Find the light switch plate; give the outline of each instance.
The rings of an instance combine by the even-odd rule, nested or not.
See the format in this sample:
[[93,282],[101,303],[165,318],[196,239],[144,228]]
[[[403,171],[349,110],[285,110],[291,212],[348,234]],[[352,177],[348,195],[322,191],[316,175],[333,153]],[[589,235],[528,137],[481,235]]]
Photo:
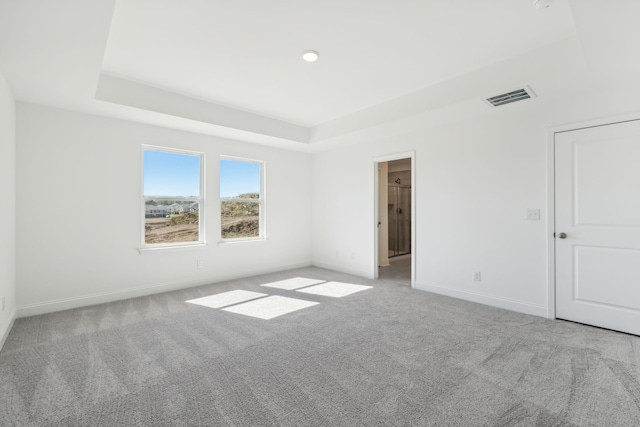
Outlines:
[[527,209],[526,218],[528,220],[540,220],[540,209],[534,208],[529,208]]

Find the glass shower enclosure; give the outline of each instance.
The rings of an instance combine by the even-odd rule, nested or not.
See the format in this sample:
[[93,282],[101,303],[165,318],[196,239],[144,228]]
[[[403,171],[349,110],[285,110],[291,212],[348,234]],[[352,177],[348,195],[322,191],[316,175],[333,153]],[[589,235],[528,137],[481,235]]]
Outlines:
[[411,253],[411,186],[395,185],[389,184],[388,191],[388,217],[389,225],[388,229],[389,257],[399,256]]

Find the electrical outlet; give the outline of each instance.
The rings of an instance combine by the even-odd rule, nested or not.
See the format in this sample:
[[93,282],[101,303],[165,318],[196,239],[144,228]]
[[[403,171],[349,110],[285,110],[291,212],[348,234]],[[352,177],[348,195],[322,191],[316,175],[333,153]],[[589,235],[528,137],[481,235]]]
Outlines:
[[339,258],[339,252],[337,249],[335,253],[336,258]]
[[196,264],[198,269],[201,269],[203,266],[203,260],[197,260],[197,263]]
[[2,312],[4,312],[6,303],[6,297],[3,296],[2,298],[2,302],[1,304],[2,308]]
[[481,272],[477,271],[479,272],[474,272],[474,281],[481,281]]
[[352,252],[351,255],[351,259],[354,260],[355,260],[355,252]]

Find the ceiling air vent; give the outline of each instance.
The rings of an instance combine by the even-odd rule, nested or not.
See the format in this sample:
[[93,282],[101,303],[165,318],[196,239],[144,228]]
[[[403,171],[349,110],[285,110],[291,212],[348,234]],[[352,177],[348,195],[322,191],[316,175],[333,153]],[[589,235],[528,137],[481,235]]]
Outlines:
[[531,89],[527,86],[519,89],[513,90],[503,94],[497,95],[487,98],[482,100],[493,107],[496,107],[528,99],[535,97],[535,95]]

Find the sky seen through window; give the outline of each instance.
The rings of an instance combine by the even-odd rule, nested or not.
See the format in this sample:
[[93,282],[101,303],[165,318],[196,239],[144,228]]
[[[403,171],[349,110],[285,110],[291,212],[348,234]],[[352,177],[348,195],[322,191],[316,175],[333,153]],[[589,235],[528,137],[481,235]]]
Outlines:
[[[144,195],[148,197],[154,196],[167,197],[200,197],[200,156],[194,155],[161,151],[149,149],[144,151]],[[225,198],[236,197],[243,194],[260,192],[260,163],[222,159],[220,163],[220,197]]]

